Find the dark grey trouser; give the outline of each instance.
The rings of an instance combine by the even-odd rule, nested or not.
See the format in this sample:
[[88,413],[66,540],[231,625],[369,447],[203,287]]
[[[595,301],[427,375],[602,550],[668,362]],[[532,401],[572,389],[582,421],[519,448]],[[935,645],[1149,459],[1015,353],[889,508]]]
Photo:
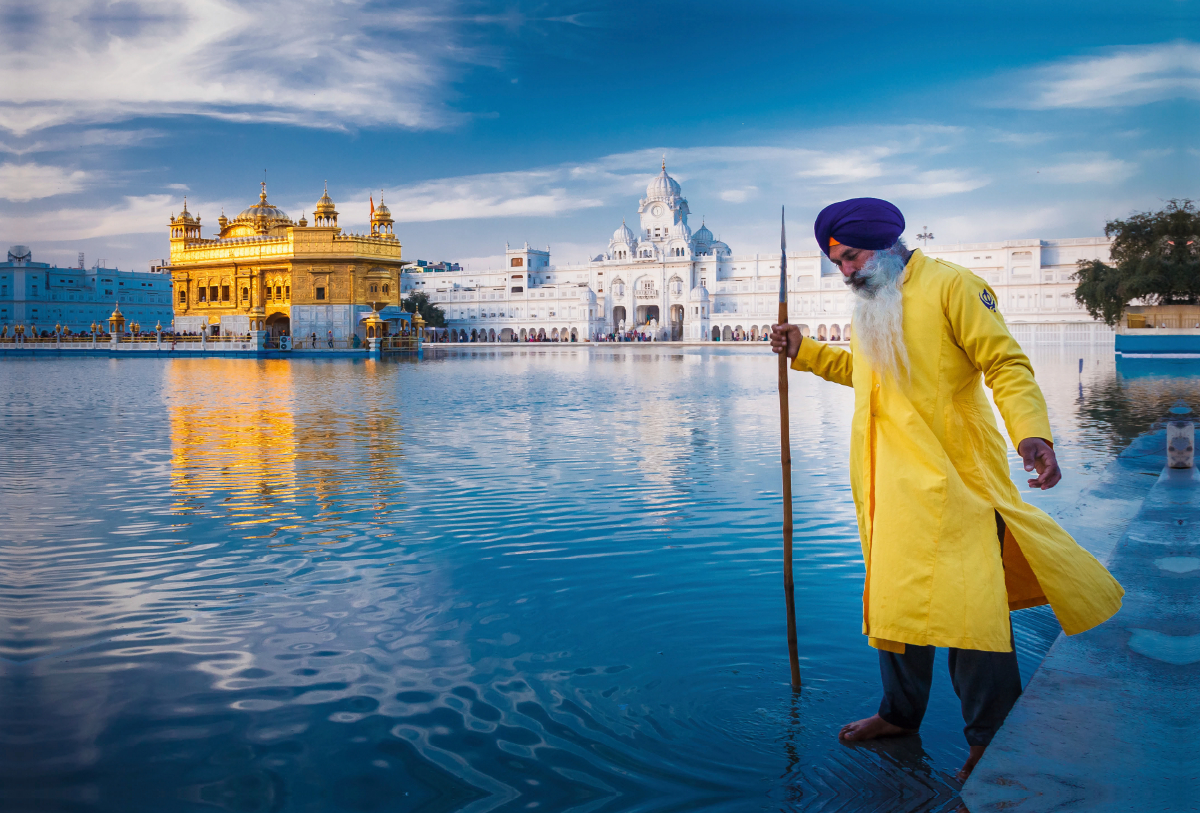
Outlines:
[[[949,648],[949,669],[954,689],[961,702],[965,735],[969,746],[988,746],[1021,693],[1021,682],[1015,649],[1008,653]],[[878,713],[885,721],[902,728],[915,730],[919,728],[927,708],[933,673],[935,647],[906,645],[904,655],[879,650],[880,667],[884,693]],[[997,523],[1001,546],[1004,538],[1004,524],[997,513]]]

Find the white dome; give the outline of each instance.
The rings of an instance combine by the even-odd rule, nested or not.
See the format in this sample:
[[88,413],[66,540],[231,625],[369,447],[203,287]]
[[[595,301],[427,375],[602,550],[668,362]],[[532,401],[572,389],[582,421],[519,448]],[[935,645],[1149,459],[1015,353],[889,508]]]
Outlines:
[[633,245],[636,240],[634,233],[628,227],[623,219],[620,227],[613,233],[612,243],[624,243]]
[[675,180],[668,175],[665,166],[665,158],[660,175],[653,179],[647,187],[647,198],[658,198],[681,197],[681,187]]
[[692,289],[689,294],[689,301],[700,302],[707,302],[709,298],[709,291],[703,286],[699,286]]
[[691,239],[691,229],[682,221],[673,225],[670,230],[670,236],[687,240]]

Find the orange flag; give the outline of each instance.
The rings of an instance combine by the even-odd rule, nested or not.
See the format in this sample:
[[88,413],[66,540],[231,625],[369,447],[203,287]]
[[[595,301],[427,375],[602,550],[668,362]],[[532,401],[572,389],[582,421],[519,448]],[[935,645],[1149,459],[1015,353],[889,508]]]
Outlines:
[[373,219],[374,214],[373,195],[372,195],[370,199],[370,214]]

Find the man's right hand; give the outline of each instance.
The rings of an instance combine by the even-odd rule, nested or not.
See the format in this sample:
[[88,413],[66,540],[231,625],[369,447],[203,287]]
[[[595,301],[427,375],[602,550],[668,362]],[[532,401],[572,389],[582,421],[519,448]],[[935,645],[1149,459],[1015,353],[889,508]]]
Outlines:
[[786,347],[786,354],[789,359],[794,359],[800,346],[802,337],[798,326],[784,323],[772,325],[770,340],[772,350],[776,353],[784,352]]

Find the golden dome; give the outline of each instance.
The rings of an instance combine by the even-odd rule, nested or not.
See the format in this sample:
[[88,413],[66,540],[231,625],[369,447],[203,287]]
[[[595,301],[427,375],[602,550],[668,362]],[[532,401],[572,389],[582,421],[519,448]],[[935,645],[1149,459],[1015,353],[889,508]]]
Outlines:
[[268,202],[265,185],[263,181],[259,202],[242,211],[232,222],[237,223],[264,223],[267,230],[276,225],[292,225],[291,221],[284,211]]
[[183,208],[179,215],[177,220],[178,222],[193,223],[198,223],[200,218],[194,218],[188,210],[185,195]]
[[328,196],[327,182],[322,196],[317,203],[314,213],[315,215],[330,214],[337,214],[335,207],[334,201]]

